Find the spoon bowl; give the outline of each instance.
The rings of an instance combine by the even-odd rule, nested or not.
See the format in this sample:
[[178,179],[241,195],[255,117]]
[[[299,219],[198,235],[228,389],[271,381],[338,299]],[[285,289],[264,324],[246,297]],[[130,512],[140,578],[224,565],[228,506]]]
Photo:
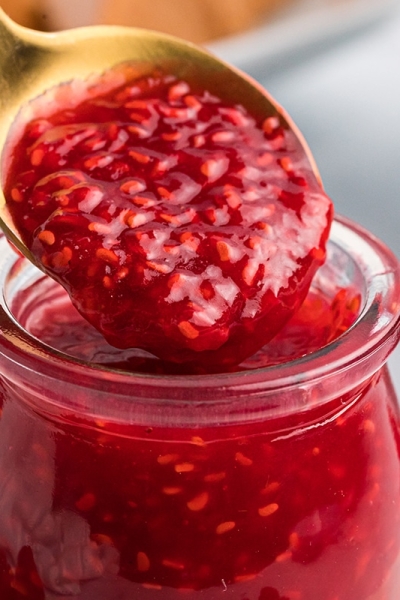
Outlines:
[[[18,131],[11,132],[15,123],[25,121],[20,119],[21,111],[28,111],[31,101],[43,95],[48,112],[54,110],[48,93],[64,83],[75,81],[89,81],[101,76],[112,68],[128,63],[139,77],[151,72],[156,68],[208,90],[224,100],[242,105],[257,118],[279,116],[282,124],[294,132],[311,166],[319,179],[319,174],[309,149],[299,131],[284,111],[263,88],[250,78],[204,50],[192,44],[168,35],[142,29],[113,26],[93,26],[53,33],[44,33],[28,29],[15,23],[0,8],[0,148],[1,158],[0,189],[4,188],[7,165],[7,156]],[[11,242],[32,262],[40,266],[22,240],[11,218],[3,193],[0,190],[0,227]]]

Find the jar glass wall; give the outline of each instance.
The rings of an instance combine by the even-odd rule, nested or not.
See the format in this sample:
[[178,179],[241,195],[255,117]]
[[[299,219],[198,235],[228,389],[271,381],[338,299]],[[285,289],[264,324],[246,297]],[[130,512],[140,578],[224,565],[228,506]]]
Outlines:
[[358,291],[363,303],[357,322],[338,339],[306,357],[275,366],[215,375],[157,375],[125,372],[55,350],[32,335],[41,308],[48,304],[67,315],[59,290],[9,248],[1,239],[0,381],[1,387],[0,452],[0,597],[5,600],[73,598],[77,600],[174,600],[181,597],[215,600],[227,591],[232,599],[249,600],[396,600],[400,583],[400,419],[397,401],[385,362],[399,339],[400,283],[397,260],[380,242],[353,224],[339,218],[334,225],[326,264],[320,271],[318,284],[329,290],[351,285]]

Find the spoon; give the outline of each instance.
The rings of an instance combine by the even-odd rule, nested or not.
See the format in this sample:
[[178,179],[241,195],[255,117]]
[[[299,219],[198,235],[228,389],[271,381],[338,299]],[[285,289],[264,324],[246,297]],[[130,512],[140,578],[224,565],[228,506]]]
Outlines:
[[[309,149],[297,128],[284,111],[261,86],[239,71],[200,48],[192,44],[168,35],[143,29],[112,26],[94,26],[53,33],[43,33],[20,26],[13,21],[0,8],[0,146],[1,160],[0,189],[4,188],[6,172],[5,159],[10,142],[9,137],[10,130],[22,108],[28,106],[30,101],[61,84],[72,80],[93,78],[122,63],[131,63],[140,77],[151,72],[157,67],[189,82],[193,82],[226,101],[242,104],[254,116],[262,119],[278,115],[283,125],[294,132],[314,172],[319,180],[318,171]],[[23,242],[11,218],[3,193],[0,190],[0,227],[11,242],[33,263],[41,267]]]

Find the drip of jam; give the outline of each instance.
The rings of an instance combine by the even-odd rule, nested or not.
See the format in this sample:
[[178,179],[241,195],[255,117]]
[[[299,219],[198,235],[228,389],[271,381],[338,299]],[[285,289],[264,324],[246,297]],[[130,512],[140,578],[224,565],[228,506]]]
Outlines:
[[[175,365],[139,349],[118,349],[108,344],[98,331],[85,321],[72,305],[67,294],[50,279],[44,278],[16,299],[14,308],[17,312],[19,320],[31,334],[50,346],[70,356],[93,364],[135,372],[154,374],[179,374],[192,373],[190,365]],[[236,371],[267,367],[297,359],[319,350],[336,339],[354,323],[359,313],[361,300],[358,292],[350,287],[327,291],[321,288],[320,282],[316,280],[312,286],[302,306],[274,339],[256,353],[231,370]],[[197,367],[194,372],[200,372]]]

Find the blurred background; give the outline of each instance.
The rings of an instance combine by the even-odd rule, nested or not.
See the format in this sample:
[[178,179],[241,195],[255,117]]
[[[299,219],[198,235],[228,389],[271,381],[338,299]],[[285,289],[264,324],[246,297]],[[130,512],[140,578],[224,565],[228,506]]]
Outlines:
[[[400,0],[150,0],[36,0],[0,0],[0,4],[9,15],[20,23],[48,31],[98,23],[133,25],[159,29],[205,45],[218,55],[241,68],[263,84],[286,109],[303,132],[318,164],[326,190],[335,203],[336,211],[357,221],[383,239],[400,257]],[[391,360],[396,387],[400,388],[400,349]]]

